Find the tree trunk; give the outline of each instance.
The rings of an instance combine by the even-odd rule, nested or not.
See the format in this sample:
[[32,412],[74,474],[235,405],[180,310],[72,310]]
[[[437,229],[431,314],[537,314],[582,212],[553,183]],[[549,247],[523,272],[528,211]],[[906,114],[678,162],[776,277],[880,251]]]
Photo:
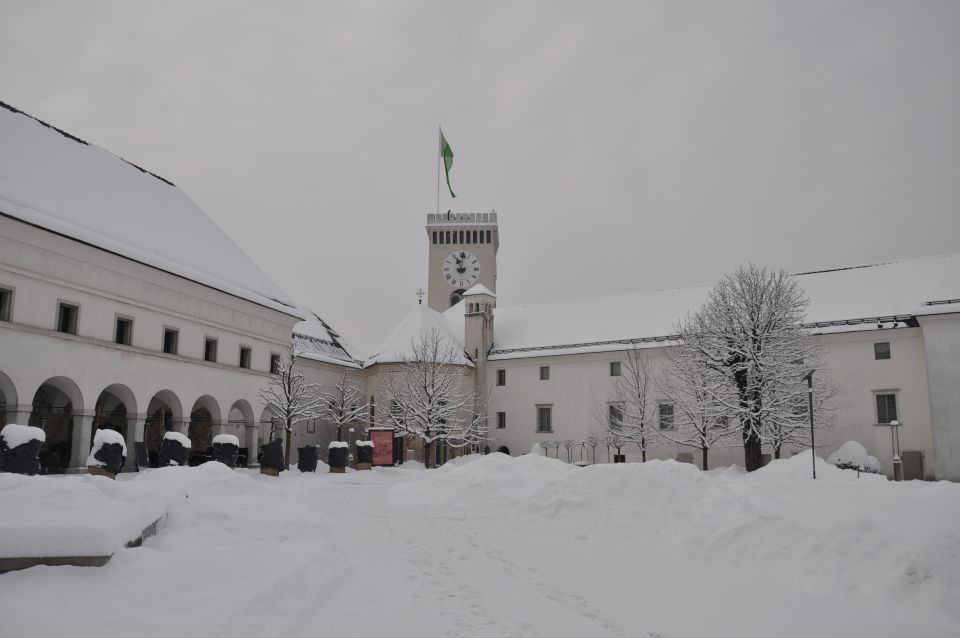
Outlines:
[[645,438],[641,438],[641,455],[642,461],[644,464],[647,460],[645,445]]
[[708,448],[706,447],[701,448],[702,456],[702,470],[704,471],[708,470]]
[[781,457],[781,449],[780,445],[775,445],[774,448],[774,459],[780,459]]
[[287,419],[286,436],[284,458],[284,468],[289,471],[290,461],[291,444],[292,434],[292,426],[290,418]]
[[424,454],[424,466],[429,469],[433,467],[433,460],[432,456],[433,448],[433,442],[424,442],[423,446]]
[[762,442],[757,432],[754,431],[745,425],[745,429],[743,433],[745,463],[745,467],[748,472],[754,471],[762,467]]

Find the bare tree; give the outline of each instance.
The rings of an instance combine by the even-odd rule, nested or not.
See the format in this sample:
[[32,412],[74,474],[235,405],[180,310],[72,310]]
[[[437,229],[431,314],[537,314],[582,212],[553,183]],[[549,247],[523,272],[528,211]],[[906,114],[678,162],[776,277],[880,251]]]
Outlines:
[[681,324],[678,331],[684,348],[688,348],[706,367],[705,388],[725,416],[735,423],[743,440],[746,470],[752,471],[762,466],[762,443],[769,438],[772,431],[794,431],[808,415],[797,410],[799,399],[808,396],[804,375],[811,369],[822,369],[822,346],[801,326],[808,301],[800,285],[787,273],[749,265],[719,279],[701,308]]
[[281,431],[285,433],[285,447],[284,466],[289,468],[292,432],[295,424],[318,417],[321,401],[318,385],[309,381],[295,366],[303,351],[295,341],[288,354],[280,357],[276,372],[272,374],[267,387],[259,391],[259,398],[271,415],[271,438],[276,437]]
[[328,392],[322,394],[318,415],[322,419],[332,424],[336,429],[336,440],[341,442],[343,428],[353,423],[365,423],[368,417],[369,404],[363,401],[365,394],[356,386],[349,383],[348,371],[344,370],[341,380]]
[[452,448],[463,448],[483,443],[489,431],[486,416],[486,405],[477,394],[468,388],[471,384],[465,367],[460,361],[460,350],[437,330],[432,330],[411,341],[411,356],[403,355],[399,364],[399,370],[386,372],[382,377],[379,394],[384,397],[390,407],[386,414],[387,422],[400,432],[418,439],[423,442],[425,465],[430,468],[434,443],[441,442]]
[[625,360],[621,362],[621,375],[615,379],[610,400],[597,407],[596,419],[604,432],[608,445],[616,448],[620,455],[623,447],[630,443],[636,444],[640,448],[642,461],[647,461],[647,448],[654,440],[655,434],[649,395],[653,387],[649,360],[645,351],[635,348],[627,351]]
[[724,403],[714,398],[725,386],[709,388],[711,371],[697,352],[690,348],[673,347],[665,349],[665,363],[656,381],[660,392],[672,405],[675,411],[673,428],[657,429],[657,435],[667,441],[699,450],[701,454],[702,470],[708,470],[708,452],[710,448],[726,443],[736,428],[730,426],[730,419],[724,409]]

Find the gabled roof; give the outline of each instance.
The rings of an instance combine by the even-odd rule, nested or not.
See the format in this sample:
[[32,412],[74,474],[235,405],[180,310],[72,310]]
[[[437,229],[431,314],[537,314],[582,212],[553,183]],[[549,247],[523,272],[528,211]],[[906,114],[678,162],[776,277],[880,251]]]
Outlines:
[[[382,363],[398,363],[405,357],[412,358],[412,343],[431,331],[435,330],[457,347],[458,363],[469,366],[473,365],[463,353],[463,301],[449,310],[459,309],[459,315],[455,314],[448,315],[439,313],[425,305],[418,305],[387,338],[367,361],[366,366]],[[455,328],[459,319],[459,331]]]
[[[668,342],[675,333],[677,322],[701,306],[713,284],[704,284],[688,287],[634,292],[559,301],[536,305],[496,308],[495,342],[491,358],[506,358],[619,350],[634,344]],[[795,274],[810,300],[805,321],[819,332],[905,324],[904,320],[922,315],[960,311],[960,253]],[[444,313],[451,322],[459,315],[461,324],[463,311],[454,307]]]
[[492,292],[485,286],[483,284],[477,283],[465,292],[461,297],[465,297],[475,295],[487,295],[496,299],[496,295]]
[[293,329],[293,338],[295,345],[301,349],[303,358],[356,368],[362,367],[362,361],[355,356],[355,350],[325,321],[316,313],[310,309],[302,307],[298,309],[307,318],[303,321],[296,324]]
[[0,101],[0,213],[241,298],[296,316],[293,302],[255,264],[196,204],[171,182],[5,104]]

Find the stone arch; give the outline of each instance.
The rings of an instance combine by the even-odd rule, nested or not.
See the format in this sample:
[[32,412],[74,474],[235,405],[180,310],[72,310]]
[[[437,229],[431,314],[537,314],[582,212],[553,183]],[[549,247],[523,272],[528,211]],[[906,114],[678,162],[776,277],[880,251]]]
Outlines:
[[144,428],[144,438],[151,461],[151,466],[155,465],[161,441],[166,431],[179,431],[183,420],[183,413],[181,403],[176,394],[166,389],[155,393],[148,403]]
[[217,401],[209,395],[203,395],[195,401],[190,413],[187,435],[191,441],[191,465],[205,462],[205,456],[212,447],[212,439],[221,422],[221,416],[220,407]]
[[[79,426],[74,421],[83,413],[84,407],[81,391],[73,380],[62,376],[49,378],[40,385],[33,396],[32,409],[28,424],[42,428],[47,436],[41,451],[41,461],[42,471],[46,473],[63,473],[68,466],[72,458],[74,443],[74,429]],[[92,445],[92,431],[91,440],[80,443],[88,446]]]
[[449,300],[450,307],[454,306],[462,300],[465,289],[457,289],[451,293]]
[[104,428],[114,429],[122,434],[124,438],[129,440],[128,433],[128,420],[137,416],[137,404],[133,393],[127,386],[118,383],[110,385],[100,393],[95,403],[93,430]]
[[2,419],[1,428],[8,423],[12,422],[18,409],[18,394],[15,386],[13,382],[7,375],[0,371],[0,419]]

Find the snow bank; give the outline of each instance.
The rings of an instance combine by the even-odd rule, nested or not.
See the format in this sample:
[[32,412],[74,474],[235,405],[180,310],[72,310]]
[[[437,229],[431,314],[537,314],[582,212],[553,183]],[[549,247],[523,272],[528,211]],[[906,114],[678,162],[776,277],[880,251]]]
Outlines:
[[374,447],[374,442],[372,441],[358,441],[354,444],[359,447]]
[[341,448],[349,448],[349,444],[347,442],[339,441],[333,441],[328,445],[328,449]]
[[856,441],[848,441],[827,458],[827,462],[835,466],[846,466],[849,468],[859,468],[864,471],[879,473],[881,470],[879,461],[876,457],[869,455],[865,447]]
[[111,429],[98,429],[95,434],[94,439],[93,446],[86,460],[86,467],[104,467],[106,464],[95,457],[95,456],[105,444],[119,444],[122,448],[122,453],[125,458],[127,451],[124,438],[119,432]]
[[169,431],[164,434],[164,439],[176,441],[186,448],[191,448],[191,440],[185,435],[179,432]]
[[33,440],[45,441],[46,434],[41,428],[31,426],[14,424],[12,423],[6,425],[0,432],[0,437],[2,437],[8,447],[13,448]]
[[235,435],[229,434],[219,434],[214,436],[212,442],[215,444],[231,444],[239,448],[240,446],[239,442],[239,438]]

